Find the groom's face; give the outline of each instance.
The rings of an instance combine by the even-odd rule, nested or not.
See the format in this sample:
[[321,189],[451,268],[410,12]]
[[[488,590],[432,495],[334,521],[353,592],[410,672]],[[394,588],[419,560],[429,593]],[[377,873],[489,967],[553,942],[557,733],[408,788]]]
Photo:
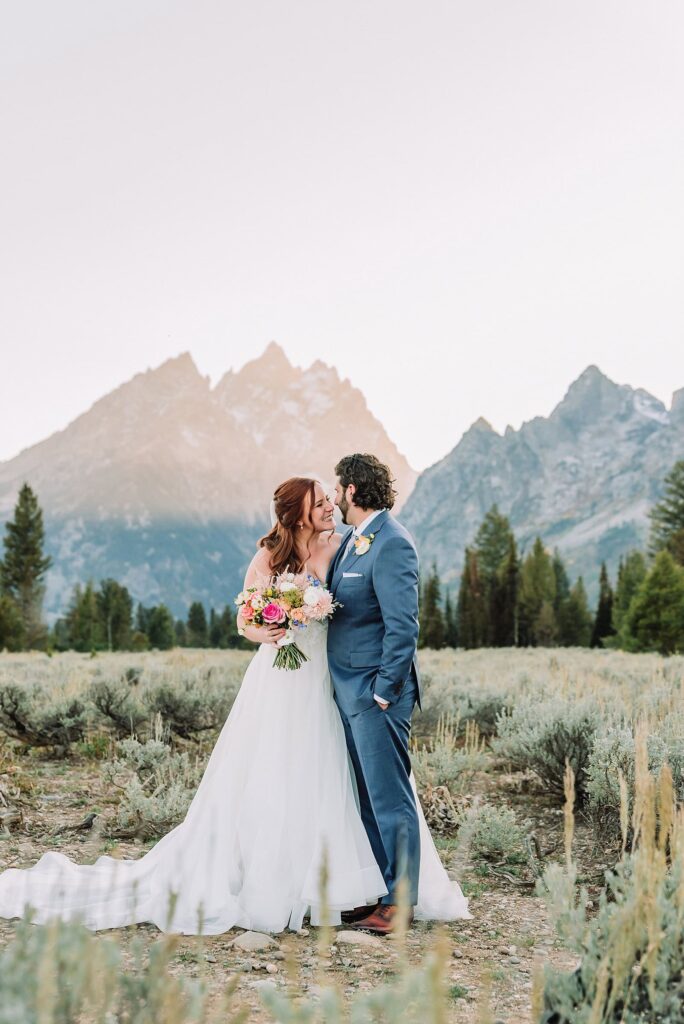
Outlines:
[[338,478],[336,483],[334,504],[339,508],[341,515],[343,524],[348,525],[348,521],[347,517],[352,500],[353,490],[353,484],[345,489]]

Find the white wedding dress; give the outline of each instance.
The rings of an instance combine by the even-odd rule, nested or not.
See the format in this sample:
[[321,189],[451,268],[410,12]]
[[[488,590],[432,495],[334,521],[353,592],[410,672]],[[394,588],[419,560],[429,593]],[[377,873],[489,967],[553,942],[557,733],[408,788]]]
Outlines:
[[[102,856],[92,865],[78,865],[62,854],[49,851],[31,869],[8,869],[0,875],[0,917],[20,917],[30,905],[34,922],[43,923],[53,918],[79,919],[93,931],[149,921],[165,932],[219,934],[235,926],[269,932],[300,928],[305,914],[310,913],[312,925],[321,921],[320,878],[322,861],[327,857],[329,922],[339,925],[340,911],[375,901],[387,891],[359,816],[341,721],[333,698],[326,653],[326,624],[313,623],[297,641],[310,659],[297,672],[273,669],[274,648],[262,645],[245,673],[241,689],[219,737],[185,820],[137,861]],[[447,878],[419,806],[421,857],[417,918],[448,920],[471,917],[459,885]]]

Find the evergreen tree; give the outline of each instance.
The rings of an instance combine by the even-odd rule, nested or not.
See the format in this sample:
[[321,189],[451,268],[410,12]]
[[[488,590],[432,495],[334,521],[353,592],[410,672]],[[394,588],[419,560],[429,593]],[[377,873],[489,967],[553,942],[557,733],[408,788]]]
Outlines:
[[610,583],[605,562],[601,566],[599,585],[599,597],[596,614],[593,626],[591,640],[591,647],[603,647],[605,638],[612,636],[615,631],[613,625],[613,592]]
[[220,641],[219,645],[221,649],[238,647],[241,639],[237,633],[236,617],[230,605],[226,605],[221,613],[219,618],[220,634]]
[[559,612],[558,637],[560,644],[564,646],[573,646],[588,647],[591,641],[593,621],[588,605],[587,595],[581,575],[571,589],[568,597],[562,604]]
[[480,579],[482,583],[487,614],[487,626],[484,644],[495,646],[509,646],[514,642],[516,614],[518,564],[514,538],[508,518],[500,513],[495,503],[485,517],[475,538],[475,551]]
[[109,578],[101,581],[100,589],[97,595],[97,601],[104,632],[105,643],[107,650],[125,650],[130,648],[132,629],[132,615],[133,603],[127,588],[113,579]]
[[83,590],[79,583],[74,587],[70,604],[65,617],[65,631],[69,648],[77,651],[86,652],[96,650],[102,650],[105,646],[105,633],[100,609],[96,592],[90,580]]
[[55,621],[49,636],[48,641],[49,648],[62,652],[69,650],[71,647],[66,619],[63,617],[58,617]]
[[29,649],[45,646],[47,631],[42,621],[42,604],[45,590],[44,577],[52,562],[51,558],[43,553],[44,539],[43,516],[36,497],[28,483],[23,483],[15,507],[13,520],[6,523],[6,533],[4,539],[5,556],[0,563],[0,593],[12,599],[21,617],[23,641]]
[[616,587],[613,600],[613,625],[616,635],[615,640],[610,642],[610,646],[624,647],[629,646],[628,633],[625,632],[627,616],[630,606],[647,574],[646,561],[641,551],[633,550],[627,554],[624,560],[620,558]]
[[210,609],[208,628],[209,642],[209,646],[216,649],[220,648],[221,633],[221,629],[218,615],[212,606]]
[[200,602],[193,602],[190,606],[187,623],[187,644],[191,647],[207,647],[209,642],[207,618],[203,604]]
[[684,566],[684,460],[678,460],[664,481],[664,496],[653,508],[650,513],[651,523],[651,546],[654,553],[667,549],[680,564]]
[[175,645],[176,639],[173,616],[169,610],[163,603],[150,609],[146,631],[150,646],[162,650],[169,650]]
[[20,651],[24,645],[24,626],[19,608],[13,599],[8,594],[0,594],[0,651],[5,650],[12,652]]
[[452,601],[448,589],[446,595],[444,613],[444,641],[446,647],[453,648],[459,647],[457,610]]
[[137,607],[135,619],[135,631],[148,635],[150,618],[153,608],[146,608],[140,601]]
[[176,620],[174,629],[176,645],[182,647],[187,646],[187,627],[185,621],[178,619],[180,620]]
[[524,646],[536,646],[546,642],[557,633],[557,627],[553,605],[556,594],[556,577],[552,560],[538,536],[531,551],[523,561],[520,574],[519,605],[519,643]]
[[684,569],[677,564],[668,550],[664,549],[659,552],[652,567],[631,603],[623,628],[628,640],[628,648],[635,650],[654,650],[666,655],[684,650]]
[[491,579],[495,576],[508,554],[511,532],[509,519],[498,511],[498,507],[495,503],[487,513],[476,534],[474,546],[477,555],[479,572],[483,579]]
[[549,647],[556,646],[558,639],[559,627],[556,615],[551,600],[544,599],[534,619],[533,630],[534,646]]
[[210,612],[209,629],[209,642],[211,647],[221,649],[225,649],[236,645],[236,626],[234,616],[229,605],[226,605],[220,614],[211,608]]
[[422,599],[420,603],[419,624],[419,647],[438,649],[444,646],[445,630],[444,616],[441,607],[441,586],[435,563],[422,589]]
[[462,572],[457,603],[457,627],[460,646],[469,649],[483,646],[487,643],[488,621],[486,595],[479,571],[477,556],[474,550],[467,547],[465,551],[464,567]]
[[562,604],[570,597],[570,583],[566,569],[558,548],[554,548],[553,561],[552,563],[555,581],[555,594],[553,603],[554,611],[558,617]]
[[494,607],[492,618],[493,624],[492,643],[496,646],[516,646],[518,642],[518,601],[520,566],[515,538],[511,531],[509,537],[507,554],[500,566],[497,574]]

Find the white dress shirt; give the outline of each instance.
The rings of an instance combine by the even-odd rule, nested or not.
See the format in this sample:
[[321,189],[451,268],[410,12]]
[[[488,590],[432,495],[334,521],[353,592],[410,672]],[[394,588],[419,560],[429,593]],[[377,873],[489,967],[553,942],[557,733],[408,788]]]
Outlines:
[[[355,527],[351,535],[341,561],[345,561],[353,547],[355,539],[365,534],[372,521],[382,512],[386,509],[380,509],[374,511],[364,519],[362,523]],[[375,701],[384,708],[387,702],[374,694]]]
[[346,559],[353,547],[355,539],[365,534],[370,523],[382,512],[386,509],[374,510],[359,526],[354,528],[342,558],[342,560]]

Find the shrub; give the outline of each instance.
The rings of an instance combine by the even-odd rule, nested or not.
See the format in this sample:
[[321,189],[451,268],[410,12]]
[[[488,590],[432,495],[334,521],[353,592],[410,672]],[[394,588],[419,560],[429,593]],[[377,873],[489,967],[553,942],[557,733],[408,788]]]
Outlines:
[[123,972],[124,960],[118,943],[110,937],[95,937],[81,924],[56,922],[44,927],[33,926],[25,920],[17,925],[14,938],[0,953],[0,1024],[67,1024],[76,1020],[126,1021],[130,1024],[148,1024],[153,1020],[197,1021],[203,1018],[207,995],[204,984],[179,978],[168,968],[178,939],[164,936],[147,951],[139,940],[132,943],[133,971]]
[[473,857],[489,861],[505,861],[511,863],[520,862],[526,860],[525,847],[525,831],[518,823],[515,813],[509,808],[501,808],[483,803],[470,808],[462,815],[459,834],[459,845],[470,852]]
[[[636,739],[632,725],[605,726],[596,736],[587,767],[586,789],[588,800],[588,811],[594,824],[605,834],[620,834],[620,807],[621,803],[620,778],[623,778],[629,809],[634,805]],[[679,713],[673,713],[655,727],[657,731],[650,731],[645,739],[649,770],[657,776],[666,763],[672,775],[675,794],[680,801],[684,800],[684,717]]]
[[481,736],[490,738],[496,735],[499,719],[511,702],[508,698],[497,692],[477,689],[476,691],[457,693],[454,698],[455,704],[462,723],[471,721],[475,723]]
[[463,744],[459,739],[460,729],[459,719],[451,716],[442,716],[438,723],[436,733],[429,743],[414,753],[412,760],[413,768],[419,788],[445,786],[453,792],[461,791],[465,788],[475,772],[485,767],[487,759],[483,740],[480,740],[477,727],[474,723],[468,723]]
[[681,1024],[684,999],[684,946],[681,923],[684,900],[684,819],[677,813],[668,769],[663,769],[659,783],[646,769],[647,755],[645,733],[636,741],[634,782],[637,806],[633,819],[639,842],[612,871],[606,873],[607,888],[600,894],[598,912],[588,916],[586,890],[576,891],[576,868],[550,865],[538,887],[562,940],[582,955],[578,969],[570,973],[559,973],[547,969],[544,994],[545,1010],[541,1021],[550,1024],[639,1024],[658,1021],[662,1024]]
[[126,672],[126,681],[114,682],[103,680],[95,681],[90,690],[90,698],[97,709],[114,728],[115,734],[120,737],[133,735],[137,733],[148,717],[147,711],[140,703],[131,690],[131,684],[133,680],[129,677],[130,669]]
[[527,697],[510,711],[502,713],[498,721],[498,738],[493,741],[494,750],[506,757],[517,770],[533,770],[551,794],[563,799],[566,761],[570,763],[574,773],[577,800],[581,803],[586,799],[587,770],[596,732],[601,720],[599,708],[591,698],[573,702],[560,697],[543,700]]
[[152,687],[145,693],[144,700],[152,714],[160,714],[170,731],[183,738],[191,738],[199,732],[220,728],[224,722],[232,703],[232,695],[218,688],[207,686],[201,687],[191,680],[176,685],[162,683]]
[[116,817],[107,830],[110,836],[152,838],[163,835],[182,821],[195,794],[204,770],[204,762],[185,753],[176,753],[163,741],[158,727],[156,736],[142,743],[135,739],[120,741],[117,745],[117,758],[103,766],[105,776],[122,794]]
[[78,697],[71,697],[58,693],[53,695],[39,685],[29,688],[10,683],[0,686],[0,725],[9,736],[29,746],[67,748],[73,743],[84,738],[89,723],[89,717],[86,703]]

